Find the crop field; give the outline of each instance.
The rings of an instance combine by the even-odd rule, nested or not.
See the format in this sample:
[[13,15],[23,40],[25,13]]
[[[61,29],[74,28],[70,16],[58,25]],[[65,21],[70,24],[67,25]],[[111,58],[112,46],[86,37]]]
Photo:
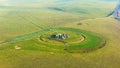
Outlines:
[[108,17],[109,14],[114,11],[116,6],[119,2],[116,0],[51,0],[47,1],[43,0],[10,0],[1,0],[0,3],[0,68],[120,68],[120,59],[120,43],[119,45],[120,37],[120,21],[114,18],[114,13],[113,15]]

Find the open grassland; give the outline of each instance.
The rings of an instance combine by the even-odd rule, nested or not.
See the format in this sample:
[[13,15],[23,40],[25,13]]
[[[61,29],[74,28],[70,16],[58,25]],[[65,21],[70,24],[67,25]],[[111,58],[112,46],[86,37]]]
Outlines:
[[72,22],[76,20],[79,20],[80,19],[78,15],[74,15],[67,13],[63,13],[54,11],[40,10],[18,10],[20,11],[16,10],[2,10],[0,11],[4,13],[0,15],[1,16],[0,19],[1,19],[0,22],[1,23],[0,28],[0,34],[1,36],[0,41],[4,41],[15,37],[31,33],[39,31],[45,29],[56,26],[59,26],[60,24]]
[[[48,42],[51,41],[50,37],[52,32],[53,35],[55,33],[52,31],[51,30],[48,34],[47,32],[47,36],[44,36],[48,38],[43,38],[45,37],[41,38],[41,42],[40,40],[41,43],[43,42],[43,45],[44,44],[49,47],[53,48],[57,49],[55,48],[63,50],[67,48],[68,52],[82,52],[94,50],[97,48],[98,48],[104,43],[104,39],[100,38],[102,37],[96,36],[96,35],[89,32],[84,31],[75,29],[67,28],[60,28],[56,31],[62,30],[61,34],[63,32],[65,32],[66,35],[68,31],[69,34],[67,34],[71,36],[67,39],[69,40],[65,39],[67,40],[55,40],[62,43],[60,44],[61,43],[56,44],[54,40],[53,41],[52,43]],[[83,41],[82,39],[82,42],[79,36],[79,35],[83,35],[81,36],[85,39]],[[72,43],[76,41],[77,41],[78,41],[77,43]],[[75,37],[75,35],[76,33],[77,35],[76,36],[78,37]],[[44,43],[43,41],[44,41],[45,41]],[[80,43],[79,41],[81,41]],[[94,40],[96,41],[93,41]],[[58,45],[60,46],[57,46]]]
[[[63,51],[48,47],[45,47],[44,44],[39,44],[38,37],[32,37],[28,39],[22,40],[19,42],[15,43],[5,44],[4,46],[0,46],[0,68],[51,68],[119,68],[120,66],[120,50],[120,46],[119,42],[120,38],[119,33],[120,35],[120,21],[115,20],[111,17],[112,18],[106,18],[105,16],[114,9],[115,5],[115,2],[106,2],[109,0],[94,0],[90,1],[86,0],[82,0],[78,1],[79,0],[74,0],[74,2],[71,2],[73,0],[68,0],[69,2],[69,3],[63,0],[64,2],[55,3],[53,3],[58,1],[56,0],[48,0],[51,2],[46,3],[46,2],[42,0],[37,0],[40,1],[36,3],[35,0],[30,0],[29,4],[25,4],[24,0],[20,0],[20,1],[17,5],[15,2],[9,3],[4,2],[0,2],[1,6],[0,11],[0,42],[4,41],[28,34],[30,34],[36,32],[41,31],[50,27],[59,26],[67,28],[71,28],[80,29],[87,31],[93,32],[97,34],[97,33],[105,37],[107,41],[107,42],[106,46],[102,48],[92,52],[86,53],[69,53],[65,51]],[[16,50],[14,46],[18,46],[23,47],[19,50]]]
[[[25,49],[32,50],[37,50],[41,51],[42,50],[41,49],[45,50],[48,48],[56,49],[57,51],[57,49],[63,51],[64,51],[66,48],[68,52],[87,52],[95,50],[103,47],[106,43],[104,38],[98,36],[93,33],[82,30],[75,29],[69,28],[65,28],[55,27],[57,28],[53,28],[45,30],[38,32],[34,32],[36,33],[28,34],[20,37],[14,38],[16,39],[12,39],[8,41],[5,42],[10,44],[12,45],[8,45],[2,48],[1,46],[1,49],[8,49],[5,47],[9,46],[7,47],[12,47],[19,46],[20,48],[24,48],[21,50],[27,50]],[[55,39],[51,37],[53,35],[57,33],[62,33],[67,34],[69,35],[68,39]],[[35,44],[33,45],[27,46],[27,49],[26,46],[27,45],[29,44]],[[51,49],[48,50],[51,51]],[[40,49],[38,48],[42,48]],[[26,40],[27,39],[29,40]],[[43,48],[44,47],[46,48]]]

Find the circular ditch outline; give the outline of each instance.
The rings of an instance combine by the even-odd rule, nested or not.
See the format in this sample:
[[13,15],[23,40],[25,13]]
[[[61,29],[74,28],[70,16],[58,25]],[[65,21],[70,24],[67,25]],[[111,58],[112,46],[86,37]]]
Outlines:
[[[73,45],[75,44],[72,45],[63,41],[63,42],[66,46],[65,45],[64,50],[68,51],[68,52],[72,53],[76,52],[74,53],[78,52],[87,53],[101,48],[105,46],[106,44],[106,40],[101,36],[95,35],[94,33],[82,30],[71,28],[60,28],[56,30],[61,30],[73,32],[80,34],[83,36],[85,40],[81,42],[83,43],[82,44],[80,43],[79,43],[76,45],[77,44]],[[53,44],[51,44],[46,46],[51,47],[53,46],[49,46]],[[58,48],[60,47],[55,47]]]

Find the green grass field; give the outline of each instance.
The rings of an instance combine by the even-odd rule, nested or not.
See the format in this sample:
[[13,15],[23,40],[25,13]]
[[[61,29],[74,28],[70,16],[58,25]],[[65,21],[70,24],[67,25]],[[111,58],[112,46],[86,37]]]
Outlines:
[[[119,58],[120,60],[120,55],[119,42],[120,38],[119,33],[120,35],[120,21],[114,19],[114,17],[105,17],[111,12],[112,12],[115,7],[117,3],[117,0],[109,0],[111,1],[105,0],[73,0],[51,0],[47,1],[41,0],[25,0],[27,1],[21,0],[19,1],[15,0],[1,0],[0,3],[0,68],[118,68],[120,67],[120,63]],[[49,40],[50,36],[55,33],[67,33],[71,37],[63,41],[69,42],[70,46],[68,47],[68,51],[64,50],[66,46],[62,43],[55,40]],[[101,44],[106,40],[106,45],[99,49],[95,49]],[[88,48],[93,51],[82,53],[78,51],[82,50],[87,49],[85,48]],[[81,43],[82,36],[77,34],[82,34],[81,33],[88,38],[87,39]],[[46,38],[42,38],[49,41],[47,42],[40,40],[40,36],[44,36]],[[59,28],[56,30],[51,31],[50,28],[57,28],[55,27],[61,27],[61,31]],[[20,47],[20,49],[15,49],[16,46]],[[3,44],[4,41],[8,41],[8,42]],[[94,48],[93,50],[91,49]]]

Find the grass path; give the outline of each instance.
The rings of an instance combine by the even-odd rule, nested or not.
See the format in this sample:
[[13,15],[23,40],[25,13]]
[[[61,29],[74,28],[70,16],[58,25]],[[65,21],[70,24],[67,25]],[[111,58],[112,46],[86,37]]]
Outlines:
[[[76,29],[70,28],[66,28],[54,27],[52,28],[46,29],[41,31],[29,34],[23,36],[17,37],[13,39],[0,43],[0,47],[1,46],[7,43],[14,43],[27,39],[32,37],[38,35],[45,33],[52,30],[61,30],[75,33],[81,35],[82,35],[83,38],[81,40],[71,43],[67,42],[67,44],[65,43],[66,46],[57,46],[46,42],[42,44],[46,44],[47,47],[49,47],[57,49],[57,48],[60,49],[64,49],[65,48],[66,49],[67,47],[67,51],[70,52],[86,52],[95,50],[99,48],[102,48],[105,44],[104,43],[104,39],[93,33],[87,31]],[[106,44],[106,41],[105,42]]]
[[6,44],[7,43],[11,43],[18,42],[31,37],[37,35],[47,32],[53,29],[58,29],[60,27],[54,27],[52,28],[46,29],[41,31],[29,34],[23,35],[25,36],[20,36],[13,39],[8,40],[0,43],[0,46]]

